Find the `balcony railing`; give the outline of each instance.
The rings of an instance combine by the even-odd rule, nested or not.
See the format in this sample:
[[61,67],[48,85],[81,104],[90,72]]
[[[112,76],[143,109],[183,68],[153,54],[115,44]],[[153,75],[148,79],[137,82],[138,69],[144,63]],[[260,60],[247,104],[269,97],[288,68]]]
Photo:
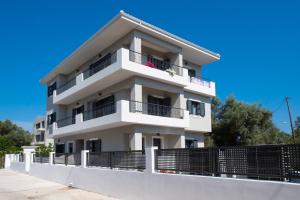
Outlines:
[[116,52],[112,52],[114,53],[108,54],[90,66],[90,68],[89,68],[83,72],[83,76],[85,80],[86,79],[92,76],[98,72],[106,68],[112,64],[112,63],[116,62],[117,58],[117,56]]
[[76,77],[75,77],[71,79],[59,87],[57,89],[57,94],[60,94],[67,90],[76,85]]
[[115,113],[116,111],[116,104],[115,102],[111,102],[98,107],[97,108],[86,111],[83,114],[83,121],[84,121],[97,118],[100,117]]
[[198,76],[193,76],[195,77],[190,77],[190,82],[200,85],[207,87],[209,87],[210,89],[211,85],[210,82],[212,82],[208,80]]
[[173,75],[174,74],[181,76],[183,75],[183,67],[178,66],[170,63],[170,61],[165,61],[154,58],[152,55],[140,53],[130,50],[129,51],[129,60],[146,66],[152,68],[168,72]]
[[184,109],[168,106],[157,104],[140,102],[136,101],[130,101],[130,112],[147,114],[150,115],[165,117],[178,118],[182,119],[184,114]]
[[68,117],[61,119],[57,121],[57,127],[59,128],[71,125],[76,123],[75,121],[75,117],[73,116],[68,116]]

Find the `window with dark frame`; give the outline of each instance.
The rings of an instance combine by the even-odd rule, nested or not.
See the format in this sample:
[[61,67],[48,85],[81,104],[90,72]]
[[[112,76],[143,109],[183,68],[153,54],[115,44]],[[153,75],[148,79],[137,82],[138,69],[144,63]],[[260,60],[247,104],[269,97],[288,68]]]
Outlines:
[[56,112],[52,112],[54,113],[48,115],[47,120],[47,122],[48,126],[54,124],[52,123],[56,122]]
[[193,69],[188,69],[188,73],[189,77],[196,77],[196,71]]
[[48,97],[52,96],[53,95],[53,91],[56,90],[57,86],[56,82],[54,82],[54,83],[48,86]]
[[204,117],[205,115],[205,103],[201,102],[194,101],[190,100],[187,100],[187,109],[191,115],[196,115]]
[[90,151],[88,152],[97,153],[101,152],[101,139],[97,139],[99,140],[90,140],[86,141],[86,149]]

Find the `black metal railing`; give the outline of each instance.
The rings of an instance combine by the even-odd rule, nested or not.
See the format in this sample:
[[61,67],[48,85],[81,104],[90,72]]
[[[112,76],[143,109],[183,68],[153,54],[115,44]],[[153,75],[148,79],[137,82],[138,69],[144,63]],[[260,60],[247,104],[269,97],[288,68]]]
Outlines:
[[56,91],[57,91],[57,94],[60,94],[67,90],[76,85],[76,76],[74,77],[73,78],[69,80],[65,83],[59,87],[58,87]]
[[178,75],[182,76],[183,74],[183,67],[178,66],[178,65],[173,64],[172,65],[170,61],[162,60],[157,59],[151,55],[142,53],[134,52],[136,51],[129,50],[129,60],[146,66],[160,70],[169,72],[169,73]]
[[190,82],[200,85],[205,86],[210,88],[211,86],[211,81],[202,77],[198,76],[194,76],[190,77]]
[[81,153],[55,153],[53,157],[53,164],[57,164],[70,165],[81,165]]
[[106,68],[112,64],[116,62],[117,58],[117,53],[115,52],[111,53],[110,53],[101,58],[96,62],[89,67],[91,68],[89,68],[83,72],[83,78],[86,79],[90,77],[100,71]]
[[120,151],[112,152],[88,153],[87,160],[87,166],[106,167],[110,168],[129,169],[137,169],[141,170],[145,169],[145,152],[141,150],[142,151]]
[[49,155],[45,155],[37,153],[36,152],[33,156],[33,162],[38,163],[49,163]]
[[136,112],[151,115],[166,117],[179,118],[183,118],[184,114],[184,109],[178,108],[157,104],[140,102],[136,101],[130,101],[130,112]]
[[19,162],[24,162],[24,156],[25,158],[24,153],[21,152],[19,155]]
[[85,111],[83,114],[83,119],[84,121],[97,118],[100,117],[115,113],[116,111],[116,103],[114,102],[110,102],[112,103],[108,103],[101,106],[98,106],[97,108]]
[[76,123],[75,118],[75,116],[69,116],[62,119],[59,119],[57,122],[57,127],[59,128],[71,125]]
[[271,179],[296,178],[300,178],[300,145],[265,145],[261,146],[231,147],[202,148],[190,149],[163,149],[155,151],[155,169],[164,172],[174,173],[176,172],[192,174],[197,174],[215,176],[220,176],[221,174],[232,175],[240,175],[247,176],[248,178]]

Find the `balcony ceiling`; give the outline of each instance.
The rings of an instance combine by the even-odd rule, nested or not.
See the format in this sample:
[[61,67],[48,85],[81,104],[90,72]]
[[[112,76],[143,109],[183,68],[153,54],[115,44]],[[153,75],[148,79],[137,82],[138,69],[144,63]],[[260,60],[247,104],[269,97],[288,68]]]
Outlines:
[[210,63],[219,59],[220,55],[198,46],[187,41],[172,34],[158,28],[152,25],[142,21],[121,11],[121,12],[89,39],[58,65],[49,73],[41,80],[41,83],[46,83],[50,81],[59,74],[68,74],[75,70],[80,66],[89,60],[97,54],[105,49],[111,45],[111,44],[120,39],[125,35],[134,30],[138,30],[140,31],[178,46],[182,48],[182,52],[185,59],[190,61],[201,65]]

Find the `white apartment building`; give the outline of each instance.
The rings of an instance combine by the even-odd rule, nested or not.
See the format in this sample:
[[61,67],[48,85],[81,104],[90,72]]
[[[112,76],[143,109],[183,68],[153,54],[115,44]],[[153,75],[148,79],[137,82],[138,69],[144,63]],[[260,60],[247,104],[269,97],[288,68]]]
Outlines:
[[202,66],[218,60],[220,55],[203,48],[121,11],[119,14],[45,76],[41,81],[48,86],[47,103],[47,132],[54,140],[56,153],[75,153],[85,149],[92,152],[107,151],[117,151],[140,150],[146,147],[155,146],[162,148],[173,148],[200,147],[204,146],[204,134],[211,132],[211,98],[216,95],[215,82],[202,79]]
[[40,144],[48,145],[49,143],[53,143],[53,139],[50,137],[49,136],[48,131],[46,134],[46,128],[45,117],[41,116],[38,116],[35,120],[33,126],[33,139],[31,144],[34,145],[42,145]]

